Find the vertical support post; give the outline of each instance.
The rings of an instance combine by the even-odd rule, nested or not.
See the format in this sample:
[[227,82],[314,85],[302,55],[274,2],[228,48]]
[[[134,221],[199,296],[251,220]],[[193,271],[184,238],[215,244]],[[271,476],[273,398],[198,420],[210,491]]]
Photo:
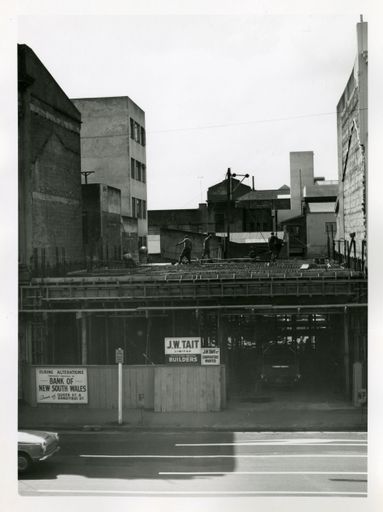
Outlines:
[[330,249],[330,237],[328,232],[327,234],[327,256],[329,260],[331,256]]
[[105,333],[105,364],[109,364],[109,318],[108,313],[105,313],[104,321]]
[[345,393],[347,398],[349,397],[350,381],[349,358],[349,322],[347,306],[344,309],[344,352],[343,350],[344,358],[344,385]]
[[77,312],[77,317],[80,321],[81,329],[81,364],[86,366],[87,362],[87,323],[86,314],[81,312]]
[[221,358],[221,364],[226,364],[226,345],[224,335],[222,318],[220,309],[218,310],[216,314],[217,328],[217,337],[218,347],[220,348]]
[[359,398],[361,389],[363,388],[362,379],[362,363],[360,362],[355,362],[353,365],[353,389],[352,393],[353,399],[353,405],[356,407],[360,407],[361,405]]
[[175,315],[175,311],[173,310],[171,310],[172,329],[172,336],[175,336],[176,334],[176,327],[175,323],[176,323]]
[[127,325],[128,323],[126,318],[125,317],[122,319],[123,325],[123,347],[126,354],[127,352],[127,342],[128,344],[127,336],[127,332],[128,328]]
[[118,424],[121,425],[122,423],[122,364],[120,361],[118,364]]
[[150,339],[151,335],[152,319],[149,315],[148,311],[145,312],[146,324],[146,342],[145,353],[146,355],[145,360],[145,364],[148,364],[151,357],[151,350]]

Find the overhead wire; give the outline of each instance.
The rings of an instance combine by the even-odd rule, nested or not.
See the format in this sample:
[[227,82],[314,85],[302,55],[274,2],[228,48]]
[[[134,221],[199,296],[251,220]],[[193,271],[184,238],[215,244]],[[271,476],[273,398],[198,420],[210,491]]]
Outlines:
[[[305,114],[297,116],[291,116],[276,118],[243,121],[228,123],[203,125],[192,127],[181,127],[152,130],[148,130],[146,134],[152,134],[174,132],[195,131],[238,126],[242,126],[256,124],[279,122],[309,118],[335,115],[339,112],[333,111],[331,112],[316,113],[310,114]],[[85,136],[81,136],[82,139],[109,138],[116,137],[128,137],[129,135],[127,131],[126,133]],[[359,111],[368,110],[368,107],[357,109]]]

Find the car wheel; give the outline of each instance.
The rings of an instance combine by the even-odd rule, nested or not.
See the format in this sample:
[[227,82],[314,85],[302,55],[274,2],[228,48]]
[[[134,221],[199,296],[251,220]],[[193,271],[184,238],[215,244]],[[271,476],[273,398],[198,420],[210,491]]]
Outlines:
[[27,472],[30,467],[32,463],[31,459],[30,458],[27,454],[22,452],[18,452],[18,473],[23,473]]

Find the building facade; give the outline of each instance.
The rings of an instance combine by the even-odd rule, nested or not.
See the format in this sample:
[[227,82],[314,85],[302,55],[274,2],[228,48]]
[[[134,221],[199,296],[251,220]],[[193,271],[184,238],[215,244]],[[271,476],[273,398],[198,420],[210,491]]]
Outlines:
[[87,183],[104,183],[121,190],[121,209],[123,233],[123,251],[132,249],[132,240],[137,240],[137,247],[147,244],[148,225],[147,220],[147,189],[145,112],[128,97],[106,97],[104,98],[95,98],[73,99],[74,103],[81,113],[82,117],[81,138],[81,164],[83,173],[87,174]]
[[31,270],[54,266],[63,263],[73,264],[83,260],[82,226],[81,213],[81,181],[80,136],[81,114],[32,50],[27,45],[18,45],[18,104],[19,138],[18,142],[19,154],[19,263]]
[[106,185],[96,184],[84,184],[82,186],[83,220],[84,250],[86,254],[88,266],[99,261],[106,262],[113,260],[117,261],[121,260],[121,245],[122,241],[121,232],[121,195],[120,190]]
[[296,216],[302,214],[302,207],[303,191],[305,186],[311,186],[314,182],[314,153],[311,151],[302,151],[298,152],[290,152],[290,176],[291,198],[291,216]]
[[339,190],[337,205],[337,232],[338,252],[344,256],[363,266],[366,264],[367,246],[367,179],[368,157],[368,63],[367,28],[367,23],[362,20],[357,25],[357,53],[354,66],[348,81],[337,106],[338,162]]

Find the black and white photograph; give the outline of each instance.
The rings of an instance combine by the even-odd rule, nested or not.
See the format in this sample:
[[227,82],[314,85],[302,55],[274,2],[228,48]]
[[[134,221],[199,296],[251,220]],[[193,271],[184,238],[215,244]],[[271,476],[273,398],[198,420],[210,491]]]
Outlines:
[[[371,484],[376,464],[371,457],[370,367],[380,366],[373,352],[379,330],[370,341],[371,257],[370,226],[376,225],[368,201],[376,166],[369,164],[369,104],[375,102],[369,88],[369,34],[377,28],[371,3],[339,1],[325,9],[310,8],[303,2],[293,2],[291,10],[278,1],[242,10],[229,1],[231,9],[212,8],[130,9],[81,10],[25,9],[12,16],[14,134],[14,239],[12,297],[16,296],[9,387],[13,381],[14,436],[9,439],[15,494],[4,510],[22,510],[36,499],[36,510],[51,510],[54,502],[65,510],[90,510],[139,507],[143,510],[248,510],[335,510],[347,503],[349,510],[380,510],[383,494]],[[372,67],[377,66],[381,54],[373,52]]]

